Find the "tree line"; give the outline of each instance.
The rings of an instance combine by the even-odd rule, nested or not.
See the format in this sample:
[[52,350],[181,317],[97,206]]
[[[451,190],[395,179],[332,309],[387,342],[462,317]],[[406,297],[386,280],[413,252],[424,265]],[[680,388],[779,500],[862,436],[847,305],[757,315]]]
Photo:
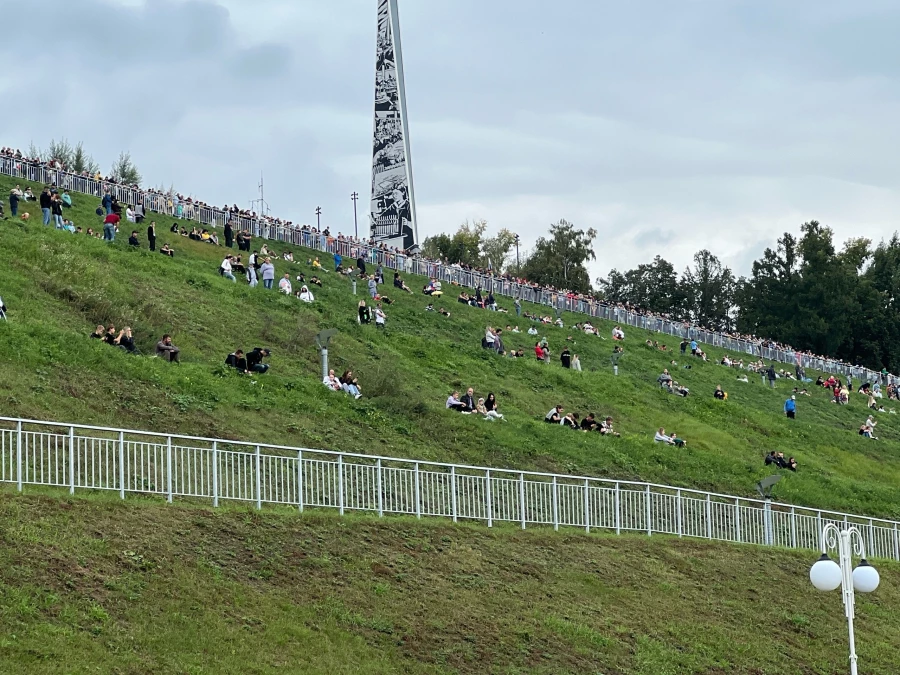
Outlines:
[[612,302],[621,302],[716,330],[754,335],[878,370],[885,366],[894,373],[900,370],[900,237],[896,234],[876,246],[867,238],[854,238],[837,247],[832,229],[813,220],[802,225],[798,234],[786,232],[754,262],[748,277],[738,277],[709,250],[699,250],[686,270],[679,274],[672,263],[659,256],[628,271],[611,270],[606,278],[597,278],[592,285],[586,264],[596,259],[593,246],[598,233],[593,229],[582,230],[562,219],[529,251],[521,253],[517,262],[512,254],[517,235],[505,229],[493,236],[486,236],[487,222],[464,223],[455,234],[426,238],[422,249],[427,256],[500,274],[507,273],[544,286],[566,289]]
[[[31,142],[26,154],[28,158],[46,162],[57,161],[68,171],[78,174],[87,173],[95,176],[100,170],[99,165],[85,149],[82,141],[73,145],[65,137],[60,140],[51,139],[47,147],[42,148]],[[129,152],[123,150],[111,167],[108,177],[120,183],[130,185],[140,185],[142,177]]]

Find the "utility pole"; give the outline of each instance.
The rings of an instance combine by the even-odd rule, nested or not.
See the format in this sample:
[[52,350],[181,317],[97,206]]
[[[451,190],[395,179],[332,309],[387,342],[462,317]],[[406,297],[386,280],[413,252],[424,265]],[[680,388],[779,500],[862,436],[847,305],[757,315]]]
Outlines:
[[317,230],[321,230],[321,225],[320,220],[322,212],[321,206],[317,206],[315,212],[315,213],[317,217]]
[[520,272],[519,253],[519,248],[520,238],[518,234],[515,234],[515,240],[514,238],[516,249],[517,271],[518,276]]
[[351,194],[351,198],[353,202],[354,212],[354,218],[355,238],[358,238],[358,230],[357,207],[357,202],[359,197],[358,193],[355,191]]

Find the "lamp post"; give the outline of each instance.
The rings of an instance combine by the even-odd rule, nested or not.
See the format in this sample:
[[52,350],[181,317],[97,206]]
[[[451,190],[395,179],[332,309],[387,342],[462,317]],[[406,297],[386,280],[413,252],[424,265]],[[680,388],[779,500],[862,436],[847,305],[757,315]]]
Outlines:
[[[853,622],[854,618],[855,591],[866,593],[877,589],[880,579],[877,570],[868,563],[865,557],[865,542],[859,530],[852,526],[841,531],[834,523],[829,523],[824,526],[822,533],[822,556],[810,569],[810,580],[817,589],[823,591],[833,591],[840,587],[848,623],[850,659],[850,675],[857,675],[857,660]],[[834,562],[827,554],[830,549],[838,552],[839,564]],[[854,552],[860,559],[859,565],[853,570],[852,559]]]
[[359,197],[358,193],[355,191],[351,194],[351,198],[353,202],[354,212],[354,218],[355,238],[358,238],[358,231],[357,208],[357,202]]
[[519,252],[519,248],[520,238],[518,234],[514,234],[514,240],[516,248],[517,273],[517,277],[520,273]]
[[317,230],[321,230],[320,219],[322,212],[321,206],[317,206],[315,213],[317,217]]

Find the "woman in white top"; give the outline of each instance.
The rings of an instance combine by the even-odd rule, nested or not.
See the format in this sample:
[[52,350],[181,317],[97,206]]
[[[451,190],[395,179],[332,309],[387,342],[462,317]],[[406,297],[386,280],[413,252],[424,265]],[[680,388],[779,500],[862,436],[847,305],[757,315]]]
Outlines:
[[311,303],[315,300],[314,296],[307,286],[303,285],[297,297],[302,301],[307,303]]
[[129,204],[126,210],[126,218],[128,222],[132,222],[132,223],[136,222],[135,213],[130,205]]
[[575,371],[582,372],[582,368],[578,354],[574,354],[572,358],[571,365],[571,369]]
[[663,442],[667,444],[673,445],[674,441],[671,437],[666,435],[664,427],[660,427],[656,433],[654,439],[655,442]]
[[374,311],[376,327],[384,328],[386,320],[386,315],[382,309],[381,304],[382,303],[378,303]]

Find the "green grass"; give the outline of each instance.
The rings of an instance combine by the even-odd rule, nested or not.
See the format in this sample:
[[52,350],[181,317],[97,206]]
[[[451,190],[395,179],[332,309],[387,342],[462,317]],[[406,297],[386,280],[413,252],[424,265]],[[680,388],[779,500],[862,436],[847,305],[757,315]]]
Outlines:
[[[681,369],[688,360],[645,347],[648,332],[630,328],[617,378],[610,367],[611,340],[573,335],[586,372],[576,373],[532,361],[501,359],[479,348],[485,324],[516,324],[516,317],[465,307],[450,297],[439,303],[451,310],[451,318],[424,312],[425,296],[392,293],[387,331],[357,325],[349,282],[328,273],[312,307],[273,292],[223,280],[216,272],[223,250],[169,234],[170,219],[158,218],[159,246],[168,241],[178,250],[176,259],[126,247],[128,223],[115,245],[42,227],[36,204],[23,207],[34,215],[28,225],[11,219],[0,223],[0,292],[11,309],[10,322],[0,325],[0,398],[4,415],[128,427],[398,456],[651,481],[749,496],[766,471],[761,460],[770,448],[798,457],[800,472],[786,475],[775,491],[780,500],[877,516],[900,517],[900,435],[896,415],[879,415],[879,442],[861,439],[855,431],[866,416],[864,398],[854,395],[850,407],[835,407],[824,390],[800,401],[797,421],[786,420],[780,411],[791,384],[770,392],[754,375],[747,384],[735,382],[736,371],[694,360],[692,370]],[[134,326],[141,349],[149,353],[162,332],[172,333],[185,361],[179,366],[146,357],[132,357],[87,338],[94,325],[111,321]],[[334,369],[354,368],[366,396],[360,401],[324,390],[313,335],[329,326],[340,330],[330,349]],[[569,410],[614,416],[623,438],[613,439],[571,432],[540,422],[547,409],[560,401]],[[508,420],[497,424],[447,412],[443,403],[450,390],[469,386],[482,395],[494,391]],[[241,378],[220,365],[230,350],[260,345],[273,348],[272,371],[263,377]],[[664,394],[656,385],[655,378],[673,357],[680,362],[674,376],[693,390],[688,400]],[[83,228],[98,226],[95,200],[78,194],[71,218]],[[659,425],[688,439],[688,447],[680,451],[651,442]],[[540,329],[557,355],[571,330],[546,327]],[[298,264],[276,263],[277,272],[308,272],[309,251],[297,249]],[[521,319],[522,334],[504,336],[508,347],[534,348]],[[710,394],[718,382],[731,394],[727,402],[716,402]],[[0,193],[5,194],[14,181],[0,178]],[[409,286],[421,289],[424,279],[408,277]],[[566,313],[567,326],[584,318]],[[607,337],[612,324],[598,322]],[[677,340],[663,339],[674,351]],[[724,352],[710,348],[713,359]]]
[[[655,675],[710,673],[785,675],[847,672],[846,626],[839,593],[821,594],[812,588],[806,575],[815,556],[779,550],[657,537],[591,535],[445,524],[423,521],[332,516],[276,510],[210,509],[146,501],[1,495],[0,500],[0,672],[54,674],[278,673],[522,673],[625,673]],[[896,674],[898,585],[891,583],[900,566],[880,563],[883,584],[875,594],[857,597],[857,644],[863,673]]]

